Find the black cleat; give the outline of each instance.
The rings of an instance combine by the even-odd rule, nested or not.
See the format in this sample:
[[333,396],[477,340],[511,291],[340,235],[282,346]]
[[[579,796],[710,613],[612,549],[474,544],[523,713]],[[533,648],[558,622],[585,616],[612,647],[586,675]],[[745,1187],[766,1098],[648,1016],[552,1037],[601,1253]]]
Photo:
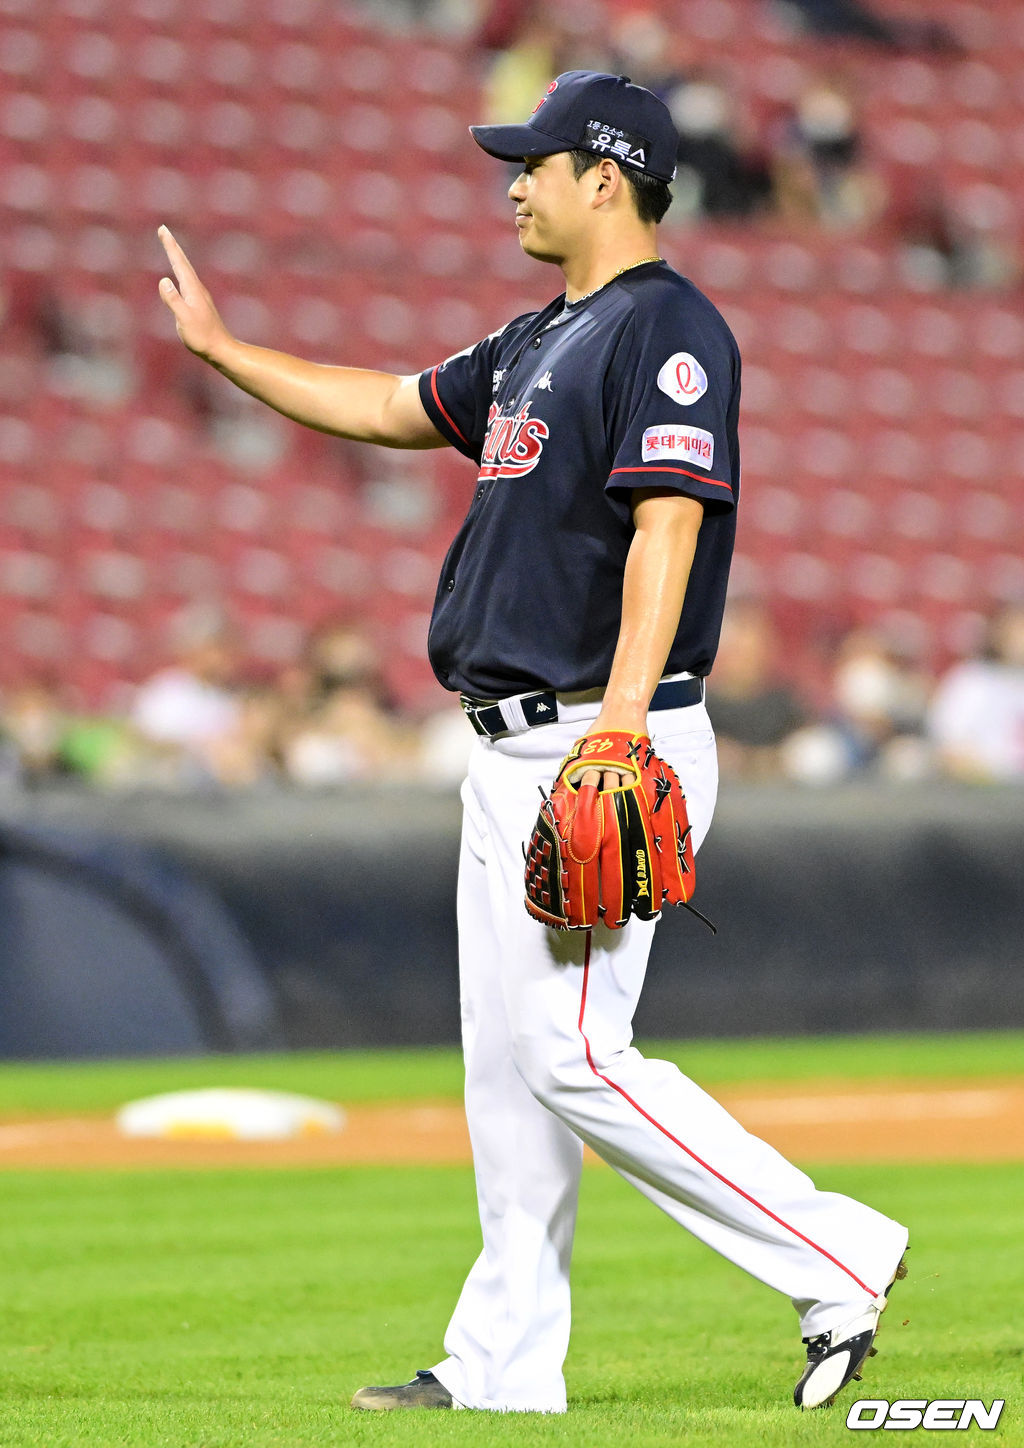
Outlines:
[[882,1297],[876,1299],[858,1315],[828,1332],[803,1340],[807,1351],[807,1365],[794,1390],[794,1402],[800,1409],[811,1409],[831,1404],[839,1392],[852,1381],[861,1380],[861,1369],[869,1356],[874,1356],[877,1350],[873,1345],[881,1315],[888,1303],[888,1294],[895,1281],[905,1278],[907,1274],[906,1262],[902,1258]]
[[375,1411],[417,1408],[450,1409],[454,1406],[454,1400],[448,1391],[429,1370],[417,1370],[416,1378],[403,1385],[379,1387],[370,1386],[361,1388],[354,1394],[350,1404],[352,1408]]

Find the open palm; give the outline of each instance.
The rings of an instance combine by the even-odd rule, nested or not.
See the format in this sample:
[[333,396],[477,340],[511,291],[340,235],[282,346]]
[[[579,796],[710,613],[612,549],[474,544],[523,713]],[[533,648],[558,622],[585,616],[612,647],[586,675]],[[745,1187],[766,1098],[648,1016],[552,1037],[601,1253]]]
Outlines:
[[183,250],[165,225],[157,230],[178,285],[168,277],[163,277],[159,284],[159,294],[173,314],[180,339],[192,352],[208,360],[212,359],[219,346],[231,339],[208,292],[201,282]]

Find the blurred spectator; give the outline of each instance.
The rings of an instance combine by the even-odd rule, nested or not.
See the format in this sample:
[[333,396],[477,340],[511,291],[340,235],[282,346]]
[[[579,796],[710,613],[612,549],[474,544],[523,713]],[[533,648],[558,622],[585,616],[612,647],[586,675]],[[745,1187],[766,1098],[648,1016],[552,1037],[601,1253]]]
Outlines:
[[411,752],[406,732],[384,708],[373,690],[364,683],[335,687],[327,693],[306,719],[296,725],[284,747],[284,761],[288,778],[299,785],[313,788],[334,785],[358,779],[371,779],[381,783],[411,772]]
[[941,52],[957,52],[960,48],[949,29],[937,21],[896,20],[880,16],[861,0],[775,0],[774,8],[786,18],[816,34],[854,38],[899,50],[933,50]]
[[278,780],[283,770],[283,741],[288,725],[288,706],[286,696],[275,688],[250,688],[239,697],[235,726],[210,740],[207,758],[217,782],[229,788],[249,788]]
[[744,217],[766,207],[770,201],[772,181],[768,162],[740,140],[733,93],[725,78],[708,71],[698,71],[672,88],[665,98],[679,132],[678,173],[676,182],[677,210],[710,217]]
[[221,621],[198,614],[182,616],[175,625],[176,663],[157,672],[137,690],[130,717],[140,736],[181,767],[183,782],[191,778],[218,778],[217,758],[229,739],[239,731],[244,713],[234,686],[238,658],[232,636]]
[[859,228],[877,219],[885,208],[886,194],[882,179],[864,163],[860,127],[852,97],[844,82],[822,76],[811,81],[799,96],[777,146],[774,161],[775,201],[781,216],[795,222],[820,221],[837,228]]
[[48,379],[50,387],[59,394],[105,405],[123,402],[131,395],[138,383],[131,355],[132,318],[128,303],[112,293],[96,292],[88,297],[73,299],[46,289],[33,297],[33,323],[39,341],[48,357]]
[[4,758],[9,769],[25,783],[37,783],[61,769],[60,748],[66,725],[65,713],[55,687],[40,681],[28,681],[11,691],[5,699],[3,713]]
[[152,752],[127,720],[100,716],[81,716],[68,719],[60,748],[60,762],[68,777],[90,785],[109,788],[128,788],[144,785],[166,786],[176,784],[175,771],[168,761],[156,751]]
[[654,91],[667,103],[680,136],[673,216],[744,217],[768,204],[772,177],[767,163],[743,133],[734,88],[728,77],[698,64],[696,53],[686,34],[671,31],[661,16],[648,10],[629,8],[616,19],[611,31],[614,54],[610,67]]
[[484,0],[481,9],[481,18],[475,39],[478,46],[483,50],[497,52],[508,50],[519,41],[524,31],[537,14],[538,8],[536,0]]
[[955,665],[940,681],[928,713],[928,731],[936,747],[943,770],[957,778],[981,781],[1024,780],[1024,604],[1006,607],[992,620],[983,656]]
[[415,28],[429,28],[447,35],[459,35],[471,29],[476,22],[476,6],[473,0],[350,0],[371,22],[391,31]]
[[924,723],[930,681],[911,657],[870,629],[855,629],[841,644],[834,679],[834,696],[838,712],[838,726],[845,739],[853,769],[876,766],[884,773],[921,774],[927,772],[927,756],[923,741]]
[[667,103],[680,135],[673,215],[718,217],[747,217],[769,205],[772,185],[769,163],[744,131],[736,100],[736,90],[728,77],[698,64],[687,36],[671,31],[661,16],[649,10],[628,8],[611,28],[614,53],[611,67],[654,91]]
[[478,34],[477,43],[492,54],[491,66],[484,84],[482,119],[490,124],[518,120],[532,113],[554,77],[566,69],[609,70],[613,63],[612,52],[604,40],[603,8],[592,0],[565,0],[555,9],[533,0],[520,4],[495,6]]
[[541,13],[527,23],[515,43],[495,54],[484,88],[482,111],[485,122],[495,123],[530,114],[547,89],[552,77],[560,73],[563,34],[554,18]]
[[332,623],[321,628],[310,639],[306,652],[305,666],[307,686],[313,703],[321,701],[335,689],[365,687],[384,700],[384,692],[377,652],[366,630],[361,625],[346,623]]
[[416,739],[411,727],[396,714],[383,686],[376,652],[365,630],[347,623],[327,627],[312,639],[308,652],[309,692],[305,707],[282,727],[282,761],[286,776],[293,782],[308,787],[330,786],[355,779],[375,778],[381,780],[407,775],[414,770]]
[[670,30],[662,16],[652,11],[630,7],[613,19],[610,30],[613,57],[610,69],[618,73],[628,74],[634,82],[649,88],[664,99],[689,75],[693,64],[693,55],[685,35]]
[[23,786],[41,785],[59,778],[103,785],[136,784],[145,771],[144,752],[133,728],[125,721],[70,713],[55,686],[37,681],[24,683],[5,698],[0,729],[0,777]]
[[[9,691],[0,710],[0,787],[17,788],[64,778],[107,788],[251,788],[288,783],[315,790],[356,782],[416,782],[429,787],[455,788],[465,775],[475,736],[460,710],[450,703],[420,723],[396,709],[383,686],[375,647],[363,627],[333,624],[313,636],[303,663],[287,667],[269,685],[236,689],[234,642],[214,621],[190,618],[178,624],[178,660],[139,688],[130,719],[72,714],[52,685],[31,681]],[[743,598],[729,603],[708,699],[724,777],[755,781],[787,779],[806,784],[832,784],[865,772],[895,780],[916,780],[933,774],[936,764],[953,777],[974,780],[1024,780],[1024,605],[1009,607],[993,620],[984,656],[952,667],[933,692],[930,679],[905,644],[867,627],[850,632],[837,648],[830,707],[816,718],[779,673],[780,647],[771,618],[763,604]]]
[[719,647],[708,696],[708,708],[718,741],[720,768],[724,777],[759,779],[776,776],[780,770],[780,748],[804,720],[804,712],[792,689],[778,677],[778,643],[770,617],[763,606],[751,600],[732,601],[726,611]]
[[[607,69],[611,53],[606,37],[610,28],[604,0],[561,0],[557,7],[546,6],[539,0],[484,0],[475,36],[476,44],[481,50],[495,54],[515,49],[539,26],[547,22],[554,30],[556,51],[570,69]],[[535,94],[530,103],[531,109],[541,97]],[[545,77],[545,86],[557,71]],[[515,119],[521,119],[522,112],[515,112]],[[505,115],[497,119],[508,120],[510,116]]]
[[787,776],[802,783],[829,784],[867,770],[892,778],[908,779],[925,777],[931,769],[930,752],[923,735],[930,680],[906,651],[871,629],[854,629],[840,644],[832,682],[833,706],[829,717],[807,725],[786,743],[782,763]]
[[910,203],[895,221],[899,242],[901,271],[908,285],[921,292],[948,288],[1007,288],[1021,281],[1022,261],[1008,216],[1002,215],[1001,197],[996,196],[986,212],[974,193],[969,210],[955,211],[946,200],[937,183],[932,183],[929,192]]

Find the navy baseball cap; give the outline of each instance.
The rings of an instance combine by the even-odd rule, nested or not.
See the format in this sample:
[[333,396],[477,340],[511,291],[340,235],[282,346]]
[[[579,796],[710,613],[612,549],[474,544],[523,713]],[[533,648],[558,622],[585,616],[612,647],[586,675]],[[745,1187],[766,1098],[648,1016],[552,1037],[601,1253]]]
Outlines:
[[590,151],[667,182],[675,179],[678,135],[667,106],[652,91],[632,83],[627,76],[587,71],[570,71],[554,79],[528,121],[522,124],[470,126],[470,131],[478,145],[492,156],[509,161],[577,149]]

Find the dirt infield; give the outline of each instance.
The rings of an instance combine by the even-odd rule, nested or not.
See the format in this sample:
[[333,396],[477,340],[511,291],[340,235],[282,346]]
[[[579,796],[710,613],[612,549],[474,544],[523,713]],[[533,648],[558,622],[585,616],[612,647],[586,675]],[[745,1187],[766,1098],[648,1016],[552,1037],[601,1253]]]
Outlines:
[[[1024,1161],[1024,1077],[960,1081],[829,1082],[716,1088],[713,1094],[751,1131],[797,1161]],[[351,1107],[343,1132],[276,1142],[249,1143],[220,1139],[160,1141],[133,1140],[120,1137],[112,1119],[86,1117],[0,1122],[0,1168],[291,1166],[424,1163],[461,1164],[470,1161],[468,1136],[460,1103],[426,1102]]]

